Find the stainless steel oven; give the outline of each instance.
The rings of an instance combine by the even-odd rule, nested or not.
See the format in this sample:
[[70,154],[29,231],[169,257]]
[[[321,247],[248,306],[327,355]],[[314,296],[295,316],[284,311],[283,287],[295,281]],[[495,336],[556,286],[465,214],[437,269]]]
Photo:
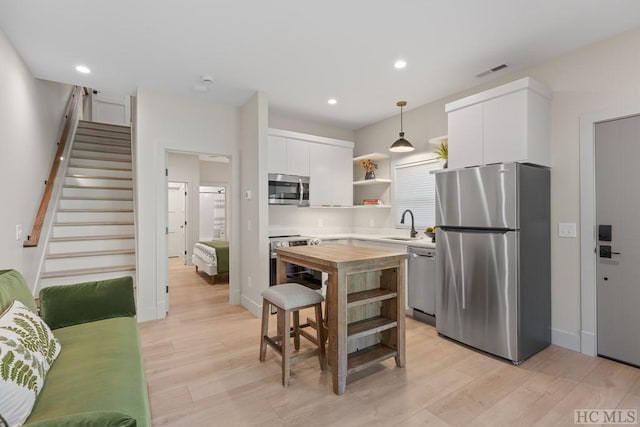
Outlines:
[[[270,286],[277,285],[276,260],[276,256],[275,249],[295,246],[320,245],[319,239],[297,235],[286,235],[284,236],[274,236],[270,237],[270,245],[269,249],[270,255]],[[318,271],[313,270],[300,266],[287,263],[287,283],[293,282],[301,284],[315,290],[322,289],[322,273]]]
[[284,205],[293,205],[301,207],[309,206],[309,185],[310,181],[309,177],[293,175],[275,174],[268,174],[268,198],[269,204]]

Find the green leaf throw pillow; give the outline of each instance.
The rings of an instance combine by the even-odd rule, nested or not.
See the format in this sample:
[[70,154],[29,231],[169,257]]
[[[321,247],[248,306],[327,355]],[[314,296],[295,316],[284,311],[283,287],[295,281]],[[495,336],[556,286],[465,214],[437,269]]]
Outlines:
[[41,390],[47,373],[61,349],[60,344],[46,324],[34,313],[19,301],[15,301],[0,317],[0,415],[11,425],[22,425],[31,412],[37,396]]

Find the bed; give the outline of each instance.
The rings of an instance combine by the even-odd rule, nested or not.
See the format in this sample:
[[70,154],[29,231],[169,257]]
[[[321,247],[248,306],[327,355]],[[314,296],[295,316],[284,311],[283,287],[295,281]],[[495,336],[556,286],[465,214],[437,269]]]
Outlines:
[[196,267],[196,272],[201,270],[211,277],[211,283],[214,284],[216,276],[228,275],[229,271],[229,248],[228,241],[220,240],[204,241],[196,243],[193,249],[192,262]]

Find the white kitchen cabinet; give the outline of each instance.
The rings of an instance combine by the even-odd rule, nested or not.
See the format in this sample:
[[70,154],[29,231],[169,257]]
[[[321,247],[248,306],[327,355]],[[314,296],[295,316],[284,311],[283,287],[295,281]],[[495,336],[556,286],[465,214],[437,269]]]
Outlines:
[[273,135],[269,135],[268,140],[268,173],[277,173],[289,175],[309,176],[309,142],[299,139]]
[[268,143],[267,151],[268,155],[268,173],[278,173],[287,174],[287,156],[286,143],[287,141],[285,137],[275,136],[268,136]]
[[550,166],[550,104],[552,95],[551,91],[540,83],[530,78],[524,78],[505,85],[447,104],[449,136],[449,168],[457,168],[504,162],[526,162]]
[[286,146],[287,150],[286,154],[286,158],[288,174],[293,175],[310,176],[310,143],[299,139],[287,138],[287,142]]
[[352,206],[353,189],[352,184],[352,148],[323,144],[310,144],[310,206]]
[[448,168],[454,168],[478,165],[483,164],[483,108],[482,104],[476,104],[450,112],[448,116],[448,132],[449,137],[448,148]]

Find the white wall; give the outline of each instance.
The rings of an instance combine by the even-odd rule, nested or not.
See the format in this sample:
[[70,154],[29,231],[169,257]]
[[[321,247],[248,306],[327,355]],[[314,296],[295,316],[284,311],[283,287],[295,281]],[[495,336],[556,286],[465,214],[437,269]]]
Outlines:
[[[640,104],[640,80],[637,73],[640,68],[640,56],[637,51],[640,44],[640,28],[519,72],[506,75],[496,80],[406,112],[404,124],[407,139],[420,150],[431,150],[425,145],[428,139],[447,133],[444,107],[445,103],[528,75],[553,89],[551,141],[551,201],[552,239],[551,243],[552,271],[552,333],[554,343],[576,350],[580,349],[580,239],[558,238],[556,229],[559,222],[579,222],[580,215],[579,198],[579,121],[581,116],[589,113]],[[399,128],[399,117],[394,117],[358,130],[356,134],[356,153],[384,150],[396,139]]]
[[[167,164],[167,151],[225,155],[231,157],[229,197],[228,201],[231,205],[232,217],[238,217],[240,209],[239,171],[240,167],[238,135],[239,117],[237,108],[212,104],[207,102],[160,93],[147,88],[139,88],[137,94],[137,118],[135,154],[137,255],[138,317],[141,321],[165,317],[166,308],[165,289],[168,280],[165,229],[167,221],[167,179],[164,171]],[[230,302],[239,304],[239,259],[240,253],[239,222],[232,219],[229,232],[230,248]]]
[[187,183],[186,214],[187,227],[186,232],[186,256],[187,264],[191,265],[191,257],[193,250],[193,246],[199,239],[199,193],[200,181],[199,160],[198,155],[170,152],[167,159],[168,169],[168,181],[173,182],[183,182]]
[[354,131],[314,122],[312,121],[294,118],[274,113],[270,111],[268,116],[269,124],[268,128],[286,130],[314,135],[343,140],[353,141],[355,136]]
[[[31,248],[25,249],[21,246],[31,230],[37,209],[51,168],[60,134],[63,115],[71,92],[71,86],[35,79],[7,38],[4,33],[0,30],[0,139],[0,178],[5,184],[1,193],[2,205],[0,212],[0,269],[18,269],[25,277],[29,285],[34,289],[37,263],[31,261],[37,249]],[[22,225],[24,232],[22,239],[16,239],[16,225]]]
[[221,184],[229,182],[229,164],[222,162],[204,161],[200,160],[199,164],[201,185]]
[[240,143],[241,169],[240,178],[242,197],[240,216],[241,262],[241,304],[256,316],[261,316],[262,301],[261,292],[269,287],[268,217],[267,144],[268,118],[268,106],[266,96],[261,93],[256,93],[240,110]]

